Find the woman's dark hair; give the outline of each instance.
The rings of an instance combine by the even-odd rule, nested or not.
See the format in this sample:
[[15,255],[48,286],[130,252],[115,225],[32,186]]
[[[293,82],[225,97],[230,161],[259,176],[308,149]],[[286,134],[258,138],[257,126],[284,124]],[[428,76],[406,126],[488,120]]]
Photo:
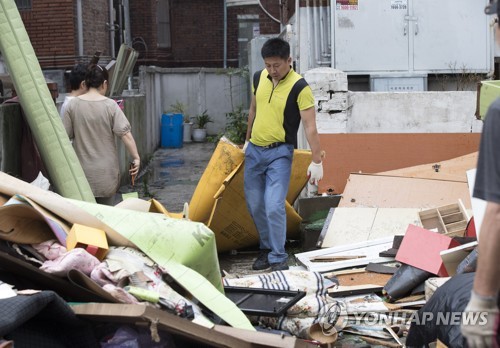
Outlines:
[[73,90],[78,90],[80,87],[82,81],[84,81],[87,73],[87,67],[83,64],[78,64],[74,66],[69,75],[69,80],[70,88],[73,92]]
[[290,47],[289,43],[284,40],[280,38],[273,38],[266,41],[263,46],[261,50],[261,54],[263,59],[274,57],[279,57],[286,60],[290,57]]
[[89,88],[97,88],[101,86],[109,77],[107,69],[98,65],[91,65],[88,69],[88,71],[85,80],[86,86]]

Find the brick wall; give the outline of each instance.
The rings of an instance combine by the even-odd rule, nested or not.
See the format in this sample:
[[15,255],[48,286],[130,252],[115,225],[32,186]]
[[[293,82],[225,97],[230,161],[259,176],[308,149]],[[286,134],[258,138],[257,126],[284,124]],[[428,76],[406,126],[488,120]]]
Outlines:
[[[79,60],[78,53],[76,2],[72,0],[37,0],[32,2],[32,9],[20,11],[21,17],[28,33],[33,47],[42,68],[67,68],[72,66]],[[83,22],[83,38],[84,56],[91,57],[97,50],[102,51],[104,55],[109,55],[109,36],[105,23],[109,21],[108,14],[108,2],[103,0],[82,0]]]
[[[150,6],[144,6],[144,0],[129,0],[130,12],[131,32],[133,45],[131,46],[139,52],[138,64],[145,65],[159,65],[156,59],[164,59],[168,58],[167,50],[159,50],[157,47],[157,10],[156,1],[151,2]],[[169,16],[171,14],[162,14],[165,16]]]
[[109,21],[109,10],[108,1],[102,0],[82,0],[83,32],[83,39],[84,55],[91,56],[97,51],[101,51],[102,52],[101,56],[113,56],[110,51],[110,40],[109,29],[106,25]]
[[75,26],[74,6],[72,0],[38,0],[32,2],[32,10],[28,11],[20,11],[21,16],[31,41],[33,47],[42,67],[55,67],[67,64],[68,58],[58,58],[63,57],[74,56],[76,51],[75,42],[75,37],[76,33]]

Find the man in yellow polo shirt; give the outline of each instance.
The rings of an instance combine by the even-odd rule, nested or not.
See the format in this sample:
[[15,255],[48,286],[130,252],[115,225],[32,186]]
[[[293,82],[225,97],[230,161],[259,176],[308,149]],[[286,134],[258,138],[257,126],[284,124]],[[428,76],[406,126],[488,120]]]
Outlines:
[[285,250],[286,232],[286,222],[285,201],[289,184],[294,149],[297,145],[297,132],[301,121],[312,152],[312,162],[307,171],[310,182],[316,184],[322,179],[323,171],[319,138],[316,126],[315,103],[312,91],[305,80],[292,69],[289,43],[279,38],[271,38],[263,46],[261,52],[266,68],[255,73],[253,79],[253,94],[249,112],[246,140],[244,148],[245,155],[244,187],[247,206],[259,233],[260,241],[260,252],[252,267],[256,271],[270,268],[275,271],[288,269],[288,256]]

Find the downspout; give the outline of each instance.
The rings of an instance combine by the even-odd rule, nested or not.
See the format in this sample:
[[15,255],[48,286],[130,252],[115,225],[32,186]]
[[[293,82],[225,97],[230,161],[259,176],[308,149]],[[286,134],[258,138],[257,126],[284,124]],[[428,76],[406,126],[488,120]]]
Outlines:
[[80,58],[80,60],[83,55],[83,25],[82,4],[82,0],[77,0],[77,10],[76,8],[77,14],[77,30],[78,54]]
[[300,73],[300,21],[300,0],[295,0],[295,13],[296,19],[295,23],[296,29],[296,50],[295,54],[296,66],[297,72]]
[[334,13],[335,9],[334,3],[330,2],[330,56],[331,68],[335,68],[335,11]]
[[[125,43],[125,44],[131,48],[132,48],[131,26],[130,23],[130,15],[129,0],[123,0],[122,5],[123,3],[124,10],[125,32],[125,37],[124,35]],[[132,74],[130,74],[128,78],[128,90],[133,90]]]
[[223,3],[224,8],[223,9],[223,68],[226,69],[227,67],[227,4],[226,0],[224,0]]
[[115,56],[115,45],[114,41],[115,37],[115,27],[113,11],[113,0],[109,0],[108,2],[109,8],[109,21],[110,41],[110,56],[113,57]]
[[305,70],[309,70],[311,67],[311,32],[310,15],[310,11],[309,0],[306,0],[306,17],[307,37],[307,55],[309,58],[307,61],[307,69]]

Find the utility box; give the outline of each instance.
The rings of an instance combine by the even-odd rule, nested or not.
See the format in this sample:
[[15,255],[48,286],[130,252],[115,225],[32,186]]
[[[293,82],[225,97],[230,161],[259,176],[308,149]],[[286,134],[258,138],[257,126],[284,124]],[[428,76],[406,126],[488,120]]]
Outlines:
[[488,0],[340,0],[336,0],[332,9],[334,21],[333,36],[333,67],[349,74],[375,74],[400,72],[421,74],[438,73],[489,73],[493,64],[492,34],[493,28],[490,24],[492,16],[485,15],[484,10]]
[[416,92],[427,91],[427,75],[416,74],[412,75],[404,75],[400,74],[394,75],[380,75],[370,75],[370,91],[379,92]]

